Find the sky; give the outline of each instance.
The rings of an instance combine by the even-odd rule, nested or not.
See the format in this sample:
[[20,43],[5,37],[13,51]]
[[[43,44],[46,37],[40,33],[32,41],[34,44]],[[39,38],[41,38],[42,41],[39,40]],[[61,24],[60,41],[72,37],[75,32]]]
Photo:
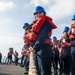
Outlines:
[[69,25],[73,22],[71,20],[73,15],[75,14],[75,0],[0,0],[0,52],[2,52],[3,56],[6,56],[8,52],[8,49],[11,47],[13,47],[15,52],[16,49],[19,53],[19,57],[21,55],[21,51],[24,44],[23,39],[24,32],[23,28],[22,28],[25,22],[28,22],[29,24],[32,23],[33,20],[35,20],[33,13],[34,13],[35,7],[39,5],[43,6],[46,12],[46,15],[51,17],[52,18],[54,23],[56,24],[57,28],[58,29],[53,30],[52,38],[54,36],[56,36],[59,40],[61,36],[64,28],[66,26],[71,26]]

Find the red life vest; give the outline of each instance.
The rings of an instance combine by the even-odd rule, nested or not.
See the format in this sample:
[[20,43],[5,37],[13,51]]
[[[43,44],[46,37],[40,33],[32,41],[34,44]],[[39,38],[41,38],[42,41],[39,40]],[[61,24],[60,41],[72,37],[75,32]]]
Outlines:
[[1,52],[0,54],[0,58],[2,56]]
[[26,46],[30,45],[34,46],[33,45],[32,41],[29,36],[30,32],[29,33],[24,35],[23,39]]
[[75,25],[73,24],[70,25],[71,29],[71,33],[69,37],[70,40],[75,39]]
[[54,41],[52,43],[53,45],[52,50],[58,50],[58,44],[59,40]]
[[14,55],[14,56],[18,56],[18,55],[17,51]]
[[11,56],[12,54],[12,52],[8,52],[8,56]]
[[[46,16],[43,16],[41,17],[37,20],[33,21],[33,25],[31,27],[31,32],[27,33],[26,38],[27,36],[28,40],[36,41],[37,39],[42,26],[46,20],[48,22],[52,28],[53,29],[57,28],[55,24],[53,23],[51,18]],[[52,30],[51,30],[48,35],[46,40],[45,41],[44,43],[46,44],[50,44],[51,43],[50,39],[47,39],[50,38],[52,34]]]
[[61,36],[62,42],[63,43],[67,42],[65,40],[65,36],[63,36],[65,35]]
[[26,50],[24,50],[26,49],[22,50],[22,54],[25,55],[26,54]]
[[65,36],[63,36],[65,35],[61,36],[62,40],[61,45],[62,48],[69,47],[70,47],[70,43],[65,41]]

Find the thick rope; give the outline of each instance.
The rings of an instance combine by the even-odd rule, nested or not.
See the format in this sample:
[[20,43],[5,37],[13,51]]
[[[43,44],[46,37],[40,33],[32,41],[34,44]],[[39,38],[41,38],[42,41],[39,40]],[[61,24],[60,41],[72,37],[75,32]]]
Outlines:
[[38,75],[36,66],[34,60],[34,53],[32,51],[30,54],[30,58],[29,67],[29,71],[28,75]]

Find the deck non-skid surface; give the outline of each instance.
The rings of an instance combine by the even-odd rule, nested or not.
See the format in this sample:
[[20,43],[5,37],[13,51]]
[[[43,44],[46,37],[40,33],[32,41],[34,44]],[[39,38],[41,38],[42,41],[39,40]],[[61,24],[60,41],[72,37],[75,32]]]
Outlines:
[[24,68],[20,67],[21,66],[9,65],[0,65],[0,75],[24,75]]

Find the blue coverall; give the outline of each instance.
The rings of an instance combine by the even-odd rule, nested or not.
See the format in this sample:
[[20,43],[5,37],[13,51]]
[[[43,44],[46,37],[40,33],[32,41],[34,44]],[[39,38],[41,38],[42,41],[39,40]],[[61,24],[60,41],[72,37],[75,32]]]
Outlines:
[[51,30],[52,28],[48,22],[47,21],[43,23],[45,24],[43,24],[41,29],[40,30],[38,37],[38,38],[35,43],[33,47],[35,51],[35,59],[34,59],[36,63],[38,70],[38,75],[51,75],[51,68],[52,54],[51,45],[50,44],[46,44],[44,43],[47,38],[48,34]]

